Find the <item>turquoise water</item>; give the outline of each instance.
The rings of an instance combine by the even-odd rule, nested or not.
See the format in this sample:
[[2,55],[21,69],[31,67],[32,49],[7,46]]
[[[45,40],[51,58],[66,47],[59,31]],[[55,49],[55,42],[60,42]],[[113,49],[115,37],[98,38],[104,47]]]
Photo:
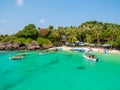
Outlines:
[[28,52],[28,56],[27,54],[22,60],[10,60],[9,57],[13,56],[22,52],[18,51],[4,51],[6,52],[0,51],[0,90],[120,90],[120,55],[118,54],[105,54],[95,53],[98,58],[99,58],[99,62],[95,62],[84,59],[82,56],[85,53],[73,52],[62,52],[64,51],[57,52],[53,52],[51,51],[47,54],[38,54],[38,51],[25,51],[23,52]]

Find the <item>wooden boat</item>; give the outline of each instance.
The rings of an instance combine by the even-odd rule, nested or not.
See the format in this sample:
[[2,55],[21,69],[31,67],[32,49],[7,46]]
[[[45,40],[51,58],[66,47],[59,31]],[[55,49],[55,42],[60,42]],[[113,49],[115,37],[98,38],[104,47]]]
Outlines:
[[14,56],[9,58],[12,60],[18,60],[23,59],[23,56]]

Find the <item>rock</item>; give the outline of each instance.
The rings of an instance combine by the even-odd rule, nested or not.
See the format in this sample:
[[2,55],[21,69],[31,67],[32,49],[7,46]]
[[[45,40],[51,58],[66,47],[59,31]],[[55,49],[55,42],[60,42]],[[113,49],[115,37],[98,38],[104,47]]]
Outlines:
[[5,46],[5,50],[12,50],[13,48],[12,47],[12,43],[8,42],[7,43]]
[[38,43],[34,41],[35,42],[33,42],[30,44],[26,43],[25,46],[27,50],[28,50],[40,49],[40,47]]
[[25,45],[21,45],[20,43],[6,42],[0,43],[0,50],[18,50],[16,49],[21,50],[26,50],[24,49],[29,50],[42,49],[47,49],[53,47],[53,45],[44,45],[40,46],[36,41],[32,41],[32,43],[26,43]]
[[47,49],[53,47],[53,45],[43,45],[42,47],[43,49]]
[[18,43],[13,43],[12,46],[14,49],[18,49],[20,46],[20,44]]
[[4,50],[5,49],[5,45],[2,43],[0,43],[0,50]]

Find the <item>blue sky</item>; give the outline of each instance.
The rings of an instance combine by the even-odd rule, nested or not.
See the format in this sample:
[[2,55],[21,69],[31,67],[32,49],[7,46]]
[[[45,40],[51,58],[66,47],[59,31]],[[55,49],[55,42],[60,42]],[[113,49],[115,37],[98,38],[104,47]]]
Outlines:
[[36,27],[39,27],[44,28],[50,26],[48,25],[52,25],[56,28],[59,26],[72,26],[70,25],[78,26],[83,23],[87,21],[95,20],[104,22],[108,22],[120,24],[120,0],[0,0],[0,34],[12,34],[18,32],[18,31],[23,29],[25,25],[31,24],[31,23],[36,25]]

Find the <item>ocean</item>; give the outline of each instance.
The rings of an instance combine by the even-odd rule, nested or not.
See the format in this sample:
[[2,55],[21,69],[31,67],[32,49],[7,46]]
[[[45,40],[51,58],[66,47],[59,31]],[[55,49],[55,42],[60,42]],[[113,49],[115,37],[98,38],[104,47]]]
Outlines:
[[[47,53],[42,53],[45,51],[0,51],[0,90],[120,90],[120,82],[119,84],[120,78],[120,54],[113,54],[93,53],[99,58],[98,62],[87,60],[82,56],[84,53],[72,51],[57,51],[59,52],[50,51]],[[21,53],[27,53],[27,54],[23,59],[19,60],[12,60],[9,58],[16,55]]]

